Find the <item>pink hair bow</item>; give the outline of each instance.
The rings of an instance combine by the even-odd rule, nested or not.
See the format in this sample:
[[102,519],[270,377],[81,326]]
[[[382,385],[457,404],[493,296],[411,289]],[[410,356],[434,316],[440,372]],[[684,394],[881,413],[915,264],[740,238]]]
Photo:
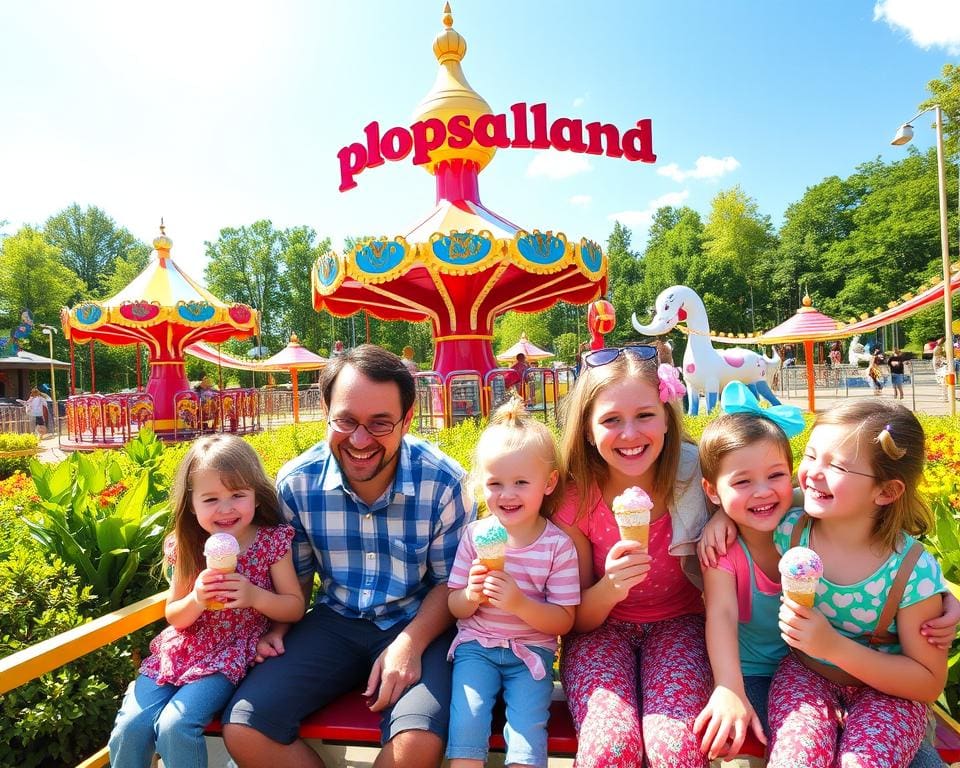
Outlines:
[[682,399],[685,393],[685,387],[681,381],[679,375],[679,370],[675,367],[667,363],[659,364],[658,370],[659,386],[659,397],[662,403],[667,403],[676,400]]

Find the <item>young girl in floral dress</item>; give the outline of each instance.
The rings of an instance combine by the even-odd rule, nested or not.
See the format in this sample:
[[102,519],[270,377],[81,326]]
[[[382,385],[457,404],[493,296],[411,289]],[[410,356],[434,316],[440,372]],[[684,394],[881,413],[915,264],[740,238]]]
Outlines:
[[[296,622],[304,613],[304,599],[293,567],[290,546],[294,530],[283,522],[274,488],[253,449],[237,436],[217,435],[196,440],[178,469],[171,495],[174,519],[173,532],[165,544],[166,559],[174,568],[165,614],[170,625],[154,639],[139,674],[126,693],[108,745],[113,768],[148,768],[156,750],[169,768],[206,768],[207,754],[203,733],[206,724],[221,710],[255,658],[258,641],[271,621]],[[231,534],[240,546],[235,573],[224,573],[205,566],[204,545],[210,534]],[[208,603],[225,606],[220,611],[209,608]]]

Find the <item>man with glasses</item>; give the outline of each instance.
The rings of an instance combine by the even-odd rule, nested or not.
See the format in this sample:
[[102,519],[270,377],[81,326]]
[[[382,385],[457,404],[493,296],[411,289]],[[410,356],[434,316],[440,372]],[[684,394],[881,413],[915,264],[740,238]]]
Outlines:
[[313,609],[296,626],[273,626],[257,647],[265,662],[251,671],[224,712],[224,736],[229,751],[240,767],[324,766],[317,754],[296,736],[302,718],[349,690],[361,687],[372,711],[382,712],[381,729],[383,747],[376,766],[439,766],[442,760],[450,695],[450,667],[445,657],[453,636],[445,586],[462,532],[476,512],[466,492],[463,469],[433,445],[408,435],[415,398],[415,382],[400,358],[374,345],[362,345],[331,361],[320,377],[321,396],[328,415],[328,438],[285,465],[278,474],[277,488],[281,505],[296,532],[292,545],[294,562],[308,600],[317,572],[321,583]]

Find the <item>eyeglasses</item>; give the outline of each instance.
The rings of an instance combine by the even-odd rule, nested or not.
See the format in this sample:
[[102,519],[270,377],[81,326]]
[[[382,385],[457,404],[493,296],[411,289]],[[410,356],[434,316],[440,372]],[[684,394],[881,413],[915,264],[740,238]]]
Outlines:
[[[876,475],[860,471],[848,469],[839,465],[834,463],[831,463],[824,467],[822,471],[832,473],[836,476],[842,477],[846,475],[851,474],[862,476],[874,479],[878,479]],[[814,457],[810,456],[804,456],[804,459],[810,460],[814,460]]]
[[835,464],[829,464],[825,469],[841,477],[848,474],[852,474],[866,477],[874,479],[878,479],[876,475],[864,472],[853,470],[851,470]]
[[390,434],[395,430],[396,426],[403,422],[403,416],[399,420],[392,422],[388,420],[376,419],[370,422],[363,424],[351,418],[340,418],[328,420],[329,426],[335,431],[341,434],[348,435],[352,435],[361,425],[371,435],[377,437],[383,437]]
[[634,346],[618,348],[605,348],[587,353],[582,358],[584,364],[590,367],[598,367],[612,363],[622,355],[629,352],[642,360],[646,360],[651,359],[657,356],[657,348],[651,345],[636,345]]

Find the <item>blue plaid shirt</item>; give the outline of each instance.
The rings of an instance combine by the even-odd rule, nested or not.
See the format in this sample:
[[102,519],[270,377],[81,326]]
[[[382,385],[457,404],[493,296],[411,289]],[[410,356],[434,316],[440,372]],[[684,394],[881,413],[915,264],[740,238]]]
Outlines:
[[277,487],[282,509],[296,532],[291,548],[299,580],[312,580],[314,572],[320,572],[322,589],[316,599],[346,617],[370,619],[381,629],[414,618],[426,593],[448,579],[463,530],[475,518],[475,507],[467,492],[463,469],[434,445],[408,435],[402,441],[394,484],[369,507],[351,490],[324,441],[284,465],[278,474]]

